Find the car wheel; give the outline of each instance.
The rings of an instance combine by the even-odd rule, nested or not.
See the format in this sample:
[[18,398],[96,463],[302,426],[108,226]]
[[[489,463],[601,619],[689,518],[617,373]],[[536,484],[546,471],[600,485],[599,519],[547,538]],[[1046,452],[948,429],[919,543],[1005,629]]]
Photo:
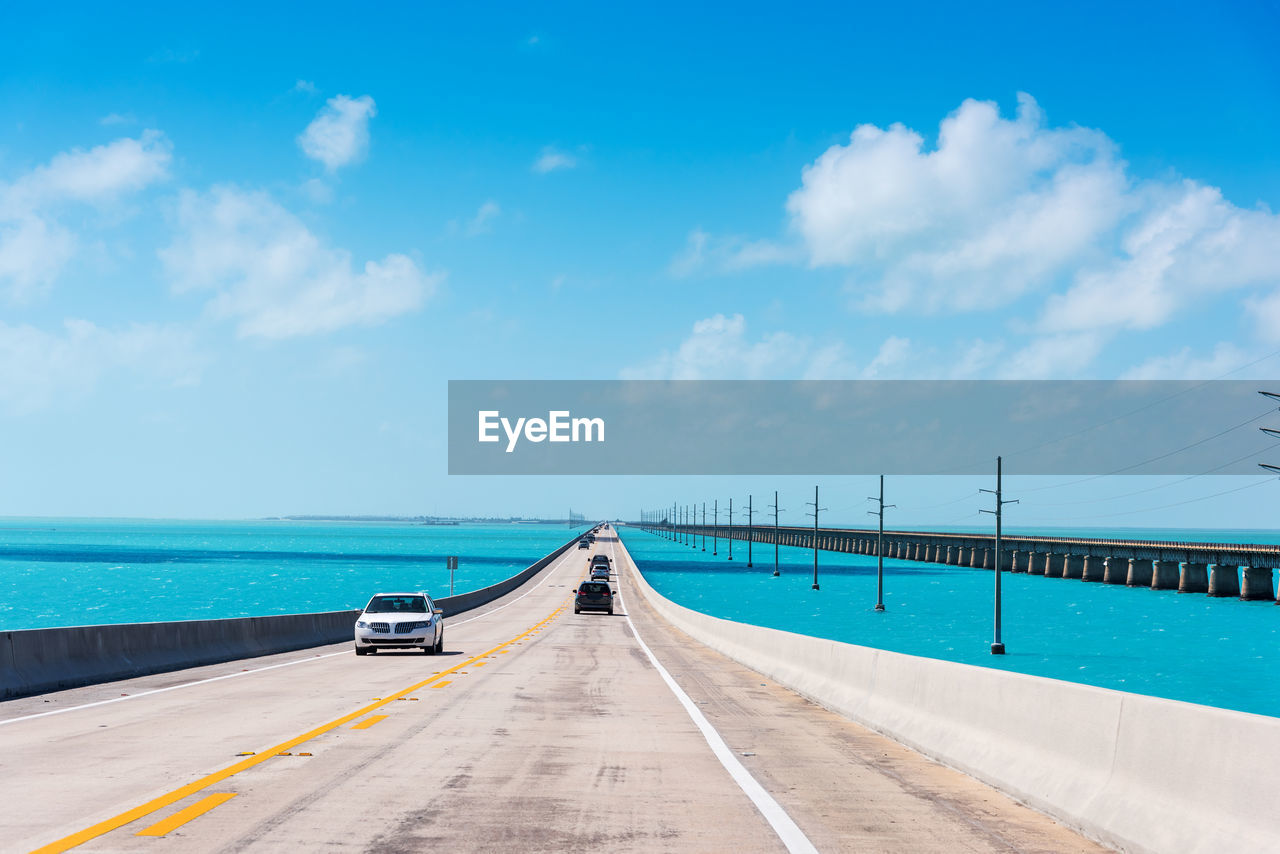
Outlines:
[[361,656],[365,655],[370,651],[358,645],[355,645],[354,649],[356,655]]
[[608,611],[609,616],[614,614],[614,611],[611,607]]
[[581,613],[581,609],[580,608],[575,606],[574,611],[575,614],[579,614]]
[[435,653],[444,653],[444,635],[442,631],[439,641],[435,644],[434,649]]

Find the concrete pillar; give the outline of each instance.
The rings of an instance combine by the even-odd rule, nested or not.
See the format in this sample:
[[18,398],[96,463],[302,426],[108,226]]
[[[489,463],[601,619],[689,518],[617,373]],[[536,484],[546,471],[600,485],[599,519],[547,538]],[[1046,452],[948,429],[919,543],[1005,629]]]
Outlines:
[[1176,561],[1161,560],[1154,563],[1154,570],[1151,585],[1152,589],[1178,589],[1180,563]]
[[1207,592],[1209,597],[1237,597],[1241,595],[1239,565],[1232,563],[1215,564],[1211,567]]
[[1045,570],[1045,563],[1041,554],[1030,550],[1027,554],[1027,572],[1030,574],[1043,575]]
[[1043,572],[1045,577],[1058,578],[1063,577],[1064,563],[1066,556],[1062,554],[1049,552],[1044,557],[1044,567]]
[[1129,559],[1112,556],[1108,556],[1104,562],[1104,575],[1103,579],[1104,583],[1117,584],[1126,584],[1129,570]]
[[1090,554],[1085,556],[1083,564],[1082,580],[1088,582],[1097,582],[1103,580],[1105,572],[1104,559],[1100,556]]
[[1272,578],[1272,569],[1268,567],[1255,567],[1249,566],[1244,569],[1244,575],[1241,598],[1247,600],[1268,600],[1276,598]]
[[947,545],[945,563],[948,565],[955,565],[958,557],[958,549],[951,545]]
[[1136,587],[1153,587],[1153,560],[1147,559],[1130,558],[1126,581],[1127,586]]
[[974,547],[969,550],[969,559],[967,565],[972,568],[978,567],[980,563],[982,549]]
[[1179,593],[1203,593],[1208,591],[1207,565],[1200,563],[1185,563],[1182,567],[1178,589]]
[[1009,566],[1010,572],[1017,573],[1025,573],[1027,569],[1026,561],[1027,557],[1027,552],[1020,550],[1015,550],[1011,552],[1011,561]]
[[1082,579],[1085,559],[1082,555],[1068,554],[1064,556],[1063,567],[1063,578],[1070,579]]
[[984,548],[980,550],[980,555],[978,568],[989,571],[993,569],[994,563],[992,552],[992,550],[988,548]]

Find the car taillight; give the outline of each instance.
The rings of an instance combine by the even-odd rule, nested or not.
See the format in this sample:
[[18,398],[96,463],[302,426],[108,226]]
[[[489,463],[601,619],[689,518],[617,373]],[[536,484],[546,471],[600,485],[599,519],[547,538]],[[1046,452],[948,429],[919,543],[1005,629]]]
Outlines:
[[608,596],[611,595],[611,591],[606,590],[603,593],[604,596]]

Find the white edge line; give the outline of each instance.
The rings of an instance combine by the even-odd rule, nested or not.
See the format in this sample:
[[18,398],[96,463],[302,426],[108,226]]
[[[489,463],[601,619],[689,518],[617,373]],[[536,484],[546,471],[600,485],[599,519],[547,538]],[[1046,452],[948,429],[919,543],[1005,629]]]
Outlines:
[[[624,615],[638,644],[703,735],[716,757],[735,782],[757,808],[787,849],[794,854],[818,854],[817,849],[780,804],[750,773],[729,748],[720,735],[660,662],[640,636],[629,614]],[[617,563],[616,551],[610,542],[616,567]],[[614,536],[620,543],[620,537],[615,529]],[[634,572],[640,571],[631,560]],[[621,584],[617,596],[622,599]]]
[[[337,652],[318,654],[305,658],[193,681],[109,699],[2,720],[0,726],[101,706],[210,683],[227,679],[255,674],[280,668],[319,660],[331,657],[350,654],[349,649]],[[512,601],[471,618],[453,623],[453,625],[462,625],[488,616],[514,604],[539,589],[539,585],[533,585],[529,590]],[[563,562],[568,554],[567,550],[554,563],[559,564]],[[562,566],[555,566],[551,574],[557,573]]]

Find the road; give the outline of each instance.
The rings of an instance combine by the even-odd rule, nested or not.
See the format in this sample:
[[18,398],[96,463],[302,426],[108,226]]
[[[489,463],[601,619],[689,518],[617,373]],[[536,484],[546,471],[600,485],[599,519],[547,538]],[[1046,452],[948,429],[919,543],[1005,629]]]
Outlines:
[[570,593],[585,574],[587,552],[573,548],[521,589],[481,610],[446,619],[446,655],[386,651],[358,659],[347,644],[112,683],[0,703],[0,851],[224,852],[375,851],[381,854],[424,851],[1099,851],[1104,850],[993,790],[812,704],[697,643],[655,617],[627,579],[634,570],[620,542],[607,531],[595,548],[615,558],[616,615],[573,614]]

